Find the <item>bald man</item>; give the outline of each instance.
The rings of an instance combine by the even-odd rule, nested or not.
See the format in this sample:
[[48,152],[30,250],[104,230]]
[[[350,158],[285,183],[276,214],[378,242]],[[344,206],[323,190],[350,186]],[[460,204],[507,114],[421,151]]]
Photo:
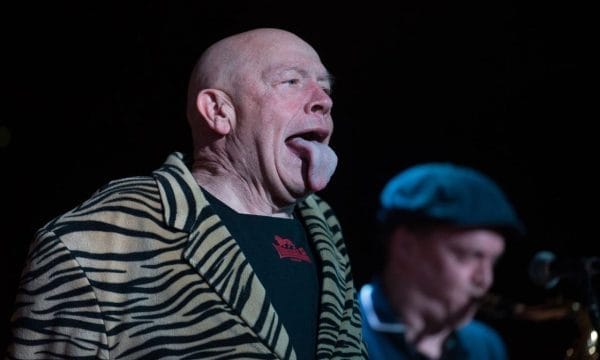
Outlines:
[[278,29],[255,29],[217,41],[202,54],[190,78],[187,113],[193,140],[193,155],[174,153],[150,176],[114,180],[96,192],[89,200],[46,224],[33,242],[17,298],[9,356],[16,358],[87,358],[302,359],[366,358],[350,265],[339,224],[327,203],[314,194],[326,186],[336,167],[337,157],[328,144],[333,130],[331,88],[333,80],[314,49],[297,35]]

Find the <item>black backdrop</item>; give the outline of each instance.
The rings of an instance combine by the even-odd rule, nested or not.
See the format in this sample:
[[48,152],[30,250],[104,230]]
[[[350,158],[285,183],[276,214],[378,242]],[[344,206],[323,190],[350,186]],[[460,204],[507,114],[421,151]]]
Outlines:
[[[344,229],[358,286],[368,280],[375,269],[373,226],[378,194],[385,181],[399,170],[420,161],[451,161],[475,167],[495,178],[514,203],[527,226],[529,235],[522,242],[511,244],[498,269],[495,291],[505,300],[537,305],[561,297],[578,298],[578,288],[567,284],[549,292],[535,287],[527,279],[526,266],[535,250],[549,249],[563,256],[593,256],[598,197],[593,117],[587,83],[591,77],[591,50],[598,45],[590,41],[589,10],[574,2],[518,2],[454,3],[409,0],[393,5],[375,2],[333,5],[322,2],[255,2],[251,4],[145,1],[84,4],[77,2],[11,5],[3,11],[4,86],[8,99],[0,124],[2,272],[4,276],[2,347],[5,343],[14,294],[28,246],[37,228],[56,215],[73,207],[110,179],[148,173],[162,163],[169,151],[190,149],[184,113],[185,88],[192,65],[203,48],[222,36],[255,27],[272,26],[292,30],[313,45],[336,77],[334,116],[336,129],[332,142],[340,158],[338,170],[322,195],[333,205]],[[531,322],[509,316],[491,319],[506,338],[515,359],[542,356],[559,359],[576,334],[568,320]]]

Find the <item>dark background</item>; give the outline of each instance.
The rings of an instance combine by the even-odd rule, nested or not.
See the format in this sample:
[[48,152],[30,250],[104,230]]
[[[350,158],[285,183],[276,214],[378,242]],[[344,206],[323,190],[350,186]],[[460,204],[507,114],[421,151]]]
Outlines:
[[171,151],[188,151],[191,145],[183,109],[188,76],[198,55],[210,43],[232,33],[256,27],[279,27],[295,32],[314,46],[336,78],[334,116],[336,128],[332,143],[341,160],[329,187],[321,193],[334,207],[344,229],[357,285],[369,280],[375,267],[373,229],[379,191],[392,174],[420,161],[450,161],[475,167],[493,177],[510,197],[529,231],[525,239],[510,246],[499,264],[495,289],[504,306],[486,316],[504,335],[514,359],[541,358],[557,360],[578,337],[576,322],[570,318],[537,322],[523,319],[510,312],[515,302],[531,306],[557,302],[557,309],[583,299],[578,284],[565,281],[553,290],[540,289],[527,280],[527,264],[535,252],[543,248],[565,257],[595,256],[598,208],[597,143],[591,100],[598,83],[591,84],[594,42],[591,35],[590,11],[577,2],[511,2],[455,3],[409,0],[390,5],[371,1],[355,5],[320,2],[267,2],[207,4],[203,2],[136,1],[88,4],[60,1],[49,4],[5,5],[2,18],[3,82],[6,106],[0,119],[0,193],[3,290],[2,345],[4,349],[17,284],[29,244],[36,230],[51,218],[77,205],[110,179],[148,173],[157,168]]

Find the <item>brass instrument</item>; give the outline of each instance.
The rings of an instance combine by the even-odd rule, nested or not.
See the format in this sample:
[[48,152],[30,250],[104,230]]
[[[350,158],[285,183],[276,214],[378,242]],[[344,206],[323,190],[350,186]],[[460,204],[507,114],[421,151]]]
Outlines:
[[564,355],[564,360],[600,360],[600,344],[599,335],[600,329],[594,328],[587,307],[576,301],[565,300],[560,298],[553,299],[544,304],[534,305],[529,305],[507,301],[497,295],[489,294],[483,301],[481,305],[480,312],[484,317],[499,318],[510,318],[535,322],[541,322],[553,320],[571,320],[576,324],[577,330],[577,334],[571,346],[566,349]]

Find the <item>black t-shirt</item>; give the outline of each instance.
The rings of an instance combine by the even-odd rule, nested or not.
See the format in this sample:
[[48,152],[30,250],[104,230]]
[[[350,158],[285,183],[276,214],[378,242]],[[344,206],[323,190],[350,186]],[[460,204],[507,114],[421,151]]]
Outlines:
[[220,217],[239,245],[266,290],[267,295],[277,312],[290,337],[299,359],[315,359],[319,298],[319,283],[316,262],[311,245],[307,242],[305,228],[298,219],[287,219],[264,216],[240,214],[233,210],[210,194],[204,191],[215,212]]

